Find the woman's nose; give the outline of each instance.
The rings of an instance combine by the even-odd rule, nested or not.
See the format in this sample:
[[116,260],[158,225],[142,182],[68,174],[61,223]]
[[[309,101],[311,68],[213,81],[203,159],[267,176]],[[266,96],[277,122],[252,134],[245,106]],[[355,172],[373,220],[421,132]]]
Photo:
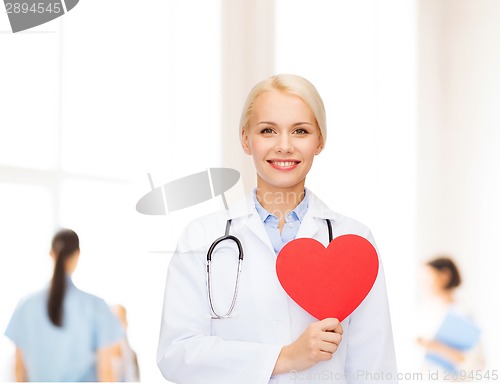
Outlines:
[[276,144],[275,151],[279,153],[292,153],[294,150],[293,144],[291,138],[287,135],[280,135]]

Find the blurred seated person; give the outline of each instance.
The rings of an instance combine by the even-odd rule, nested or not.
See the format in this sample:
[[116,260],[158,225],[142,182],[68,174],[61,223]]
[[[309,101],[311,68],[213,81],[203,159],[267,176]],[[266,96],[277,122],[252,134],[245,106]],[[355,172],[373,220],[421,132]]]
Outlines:
[[116,305],[112,307],[112,311],[119,320],[121,325],[123,328],[125,333],[125,337],[115,348],[113,352],[113,364],[116,377],[116,381],[125,382],[140,382],[140,374],[137,356],[134,350],[130,346],[128,341],[127,332],[128,325],[127,314],[125,307],[121,305]]

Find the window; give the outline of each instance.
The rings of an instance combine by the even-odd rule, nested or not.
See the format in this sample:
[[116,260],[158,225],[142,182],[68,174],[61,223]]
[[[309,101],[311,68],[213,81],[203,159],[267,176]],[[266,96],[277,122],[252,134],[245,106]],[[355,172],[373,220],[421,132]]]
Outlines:
[[[155,362],[166,268],[180,232],[189,220],[214,208],[210,203],[167,217],[143,216],[135,211],[135,204],[150,188],[147,173],[151,173],[155,186],[220,164],[221,89],[220,56],[220,1],[157,1],[145,4],[129,1],[81,2],[67,15],[26,32],[0,34],[2,50],[0,106],[0,228],[3,234],[0,246],[0,290],[10,293],[1,298],[0,328],[3,332],[18,301],[23,295],[41,287],[50,279],[52,265],[48,255],[51,237],[59,226],[74,228],[81,238],[81,259],[73,280],[80,288],[103,297],[110,304],[121,303],[128,309],[129,339],[138,356],[143,380],[151,382],[162,379]],[[0,336],[0,380],[11,381],[13,347],[5,337]]]

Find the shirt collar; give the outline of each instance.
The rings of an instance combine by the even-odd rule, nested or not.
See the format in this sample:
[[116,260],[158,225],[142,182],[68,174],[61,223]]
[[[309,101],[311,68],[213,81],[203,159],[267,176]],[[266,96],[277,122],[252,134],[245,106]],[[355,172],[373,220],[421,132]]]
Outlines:
[[[302,221],[308,209],[309,195],[305,189],[305,195],[301,202],[297,206],[294,210],[289,213],[295,218],[293,219],[297,220]],[[256,210],[259,215],[261,219],[264,223],[270,219],[277,220],[277,217],[266,210],[259,202],[256,197],[256,188],[253,191],[253,196]]]

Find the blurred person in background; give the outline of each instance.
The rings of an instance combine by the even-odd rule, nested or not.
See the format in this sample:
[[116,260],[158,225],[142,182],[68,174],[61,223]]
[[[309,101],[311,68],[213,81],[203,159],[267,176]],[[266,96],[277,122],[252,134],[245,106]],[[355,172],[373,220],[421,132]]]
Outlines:
[[124,336],[123,330],[103,299],[82,291],[73,284],[71,276],[77,266],[80,254],[79,239],[74,231],[62,228],[53,238],[50,254],[54,262],[54,272],[49,286],[22,299],[15,310],[4,334],[13,341],[16,347],[15,366],[15,377],[17,381],[57,381],[61,382],[72,381],[115,381],[112,366],[112,352],[114,347]]
[[126,308],[122,305],[116,305],[111,307],[112,311],[118,319],[125,333],[125,337],[116,345],[113,354],[113,367],[116,377],[115,376],[116,381],[125,382],[140,382],[140,374],[137,355],[130,345],[128,340],[127,333],[128,324]]
[[457,291],[463,282],[458,266],[449,256],[440,256],[426,263],[424,281],[426,290],[429,296],[428,301],[420,313],[423,318],[418,322],[428,328],[421,330],[421,334],[417,339],[417,344],[422,347],[425,354],[423,368],[427,375],[434,374],[435,379],[459,381],[470,380],[470,372],[483,368],[483,357],[480,344],[480,329],[473,318],[471,310],[464,305],[458,298]]

